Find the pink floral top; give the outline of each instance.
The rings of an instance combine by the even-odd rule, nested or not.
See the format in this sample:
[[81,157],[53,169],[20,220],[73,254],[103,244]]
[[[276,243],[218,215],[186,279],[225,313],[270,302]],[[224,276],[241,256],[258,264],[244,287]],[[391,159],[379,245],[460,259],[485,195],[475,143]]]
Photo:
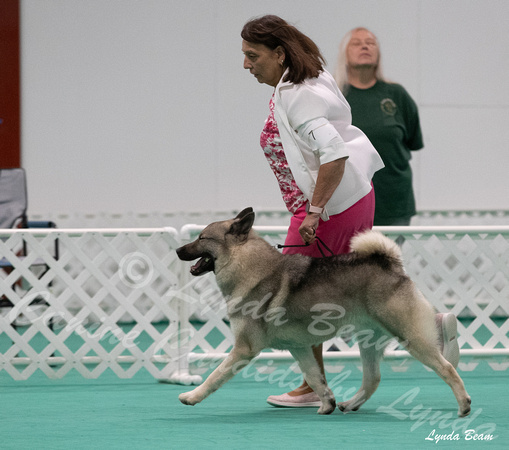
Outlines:
[[292,174],[285,155],[276,121],[274,115],[274,101],[272,96],[269,105],[270,113],[266,121],[260,137],[260,144],[263,150],[271,168],[276,176],[282,195],[284,201],[288,210],[293,214],[307,202],[306,198],[297,185]]

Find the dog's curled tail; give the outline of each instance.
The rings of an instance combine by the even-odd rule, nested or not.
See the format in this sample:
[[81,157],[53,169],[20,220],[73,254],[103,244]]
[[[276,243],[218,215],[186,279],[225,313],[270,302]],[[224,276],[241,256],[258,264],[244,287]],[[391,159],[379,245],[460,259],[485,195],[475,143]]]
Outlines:
[[351,250],[361,255],[383,254],[391,259],[396,264],[403,267],[402,258],[402,254],[399,246],[394,241],[377,231],[368,230],[355,235],[352,239],[350,243]]

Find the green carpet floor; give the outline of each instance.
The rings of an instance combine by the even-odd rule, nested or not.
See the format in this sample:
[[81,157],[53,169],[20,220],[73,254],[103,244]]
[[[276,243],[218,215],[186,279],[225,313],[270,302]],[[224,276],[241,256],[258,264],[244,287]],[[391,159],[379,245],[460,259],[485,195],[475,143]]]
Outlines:
[[[306,449],[332,448],[353,449],[370,449],[457,448],[507,449],[509,445],[509,430],[508,393],[509,371],[494,371],[483,361],[474,372],[459,372],[473,401],[471,417],[464,419],[456,419],[456,402],[449,388],[433,373],[427,371],[419,364],[413,364],[406,373],[395,373],[383,362],[381,385],[372,398],[357,412],[346,415],[337,410],[330,416],[317,416],[315,408],[287,409],[270,407],[265,401],[266,396],[286,391],[273,383],[239,375],[199,405],[191,407],[180,404],[178,394],[190,389],[186,386],[159,384],[148,373],[140,373],[130,380],[120,380],[111,372],[103,374],[98,380],[87,380],[74,371],[59,380],[51,380],[41,373],[36,373],[27,381],[14,381],[6,372],[0,372],[0,449],[9,449],[276,449],[283,448]],[[352,365],[351,375],[347,366],[343,373],[341,385],[334,387],[338,401],[353,388],[359,388],[361,375]],[[466,430],[474,430],[478,434],[490,434],[495,438],[489,441],[467,440]],[[436,435],[456,436],[460,440],[433,441]],[[328,374],[329,383],[339,374]]]

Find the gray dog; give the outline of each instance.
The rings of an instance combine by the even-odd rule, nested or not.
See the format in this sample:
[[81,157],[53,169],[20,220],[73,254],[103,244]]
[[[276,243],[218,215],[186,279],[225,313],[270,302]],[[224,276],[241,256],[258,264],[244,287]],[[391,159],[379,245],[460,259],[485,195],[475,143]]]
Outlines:
[[315,258],[299,255],[283,255],[252,230],[254,211],[248,207],[234,219],[213,223],[207,226],[195,241],[177,249],[178,258],[185,261],[199,260],[190,270],[196,277],[212,270],[227,304],[227,309],[235,339],[234,347],[227,357],[200,386],[179,396],[180,401],[187,405],[195,405],[203,400],[229,380],[265,348],[288,349],[298,363],[308,383],[323,402],[317,413],[331,414],[337,403],[321,372],[312,352],[312,347],[334,337],[342,326],[351,325],[357,330],[372,330],[374,345],[360,345],[363,373],[362,385],[353,398],[337,405],[344,412],[356,410],[375,393],[380,381],[380,362],[389,337],[397,337],[411,355],[432,369],[451,387],[459,406],[458,415],[462,417],[469,415],[471,400],[456,369],[440,354],[433,307],[425,299],[404,271],[399,248],[394,242],[378,232],[368,231],[355,236],[351,243],[352,253],[324,258]]

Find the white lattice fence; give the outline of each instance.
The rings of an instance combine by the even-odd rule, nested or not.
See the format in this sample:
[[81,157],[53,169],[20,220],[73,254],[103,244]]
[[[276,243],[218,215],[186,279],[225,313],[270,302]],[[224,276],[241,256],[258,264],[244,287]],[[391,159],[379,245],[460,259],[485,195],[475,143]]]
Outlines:
[[[179,305],[166,295],[179,284],[180,265],[173,250],[179,244],[178,234],[175,229],[117,230],[31,230],[1,231],[0,236],[0,257],[3,267],[0,271],[0,294],[3,304],[12,303],[13,307],[4,307],[0,316],[0,370],[6,370],[14,379],[26,379],[39,368],[50,377],[61,377],[74,368],[85,377],[96,378],[109,367],[121,378],[131,377],[143,367],[155,377],[166,377],[178,368]],[[157,326],[158,321],[166,321],[162,328]],[[19,256],[23,248],[28,256]]]
[[[120,377],[131,377],[143,367],[155,377],[182,382],[199,382],[198,374],[210,369],[209,359],[222,358],[234,342],[225,315],[225,306],[212,275],[194,278],[189,275],[189,263],[180,262],[173,251],[180,242],[194,239],[203,227],[186,225],[179,234],[173,229],[24,230],[0,231],[0,298],[5,306],[0,313],[0,368],[16,379],[25,379],[39,369],[51,377],[61,377],[74,368],[85,377],[95,378],[109,368]],[[509,367],[509,268],[509,227],[457,228],[402,227],[394,228],[385,227],[380,229],[394,239],[404,239],[402,246],[407,271],[427,297],[441,311],[450,311],[464,318],[459,325],[462,360],[460,368],[471,371],[481,358],[486,358],[495,370]],[[358,360],[358,345],[347,339],[337,338],[325,343],[326,353],[327,370],[341,371],[341,360]],[[287,227],[257,226],[257,231],[273,245],[284,242]],[[402,362],[408,354],[392,346],[387,357],[395,370],[402,370]],[[269,351],[260,358],[267,370],[267,360],[290,359],[289,353]],[[28,256],[20,256],[25,249]]]
[[[406,270],[431,303],[441,312],[452,312],[462,318],[472,318],[458,324],[462,359],[460,367],[464,370],[474,370],[480,359],[489,358],[491,367],[497,370],[504,370],[509,367],[509,269],[509,227],[377,227],[385,234],[401,243]],[[184,272],[182,294],[187,300],[188,314],[204,323],[194,330],[192,322],[185,323],[194,336],[187,348],[193,373],[202,373],[210,368],[203,361],[222,358],[233,342],[229,329],[224,326],[225,308],[212,274],[194,279]],[[324,345],[326,360],[358,359],[358,343],[344,337],[333,338]],[[284,243],[287,227],[257,226],[256,231],[273,245]],[[398,349],[395,342],[386,353],[388,361],[394,360],[393,370],[404,370],[400,360],[408,357],[407,353]],[[182,242],[193,241],[204,227],[189,225],[181,230]],[[258,360],[277,359],[290,359],[289,354],[273,351],[262,355]],[[220,337],[217,346],[213,347],[209,338],[215,328]],[[336,360],[335,365],[325,365],[332,372],[343,369]]]

